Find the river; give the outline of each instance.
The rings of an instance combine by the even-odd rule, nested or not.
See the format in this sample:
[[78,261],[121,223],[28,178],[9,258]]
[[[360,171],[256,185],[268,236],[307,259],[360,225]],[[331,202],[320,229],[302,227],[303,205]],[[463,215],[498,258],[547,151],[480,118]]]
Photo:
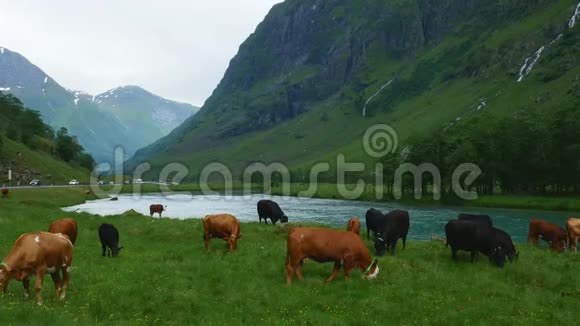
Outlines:
[[411,224],[409,235],[409,239],[422,240],[430,239],[432,234],[444,236],[444,227],[448,220],[456,218],[459,213],[467,213],[486,214],[491,216],[496,226],[510,233],[514,241],[521,242],[526,241],[528,224],[529,220],[533,218],[540,218],[564,226],[566,219],[580,214],[564,212],[485,208],[476,208],[414,205],[406,205],[390,202],[368,202],[327,199],[283,197],[260,195],[245,196],[195,195],[175,193],[170,195],[154,194],[145,194],[138,196],[130,195],[118,195],[118,202],[107,199],[90,201],[80,205],[64,208],[65,211],[75,211],[104,216],[121,214],[131,209],[148,216],[150,204],[158,204],[167,205],[167,209],[164,213],[164,217],[183,219],[192,218],[201,218],[206,215],[220,213],[229,213],[234,215],[242,221],[258,222],[256,207],[257,201],[265,198],[277,201],[291,222],[300,223],[318,223],[338,227],[346,227],[346,223],[349,218],[355,216],[360,218],[365,234],[364,223],[364,214],[371,206],[384,212],[394,209],[404,209],[410,212]]

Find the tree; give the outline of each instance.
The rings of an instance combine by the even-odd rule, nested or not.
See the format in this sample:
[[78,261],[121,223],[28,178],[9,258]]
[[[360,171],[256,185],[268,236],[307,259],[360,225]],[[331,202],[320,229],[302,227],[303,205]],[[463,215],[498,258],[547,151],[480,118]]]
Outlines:
[[82,146],[78,143],[77,139],[69,135],[67,129],[64,127],[58,130],[56,138],[56,152],[59,158],[67,162],[69,162],[73,160],[79,156],[83,150]]
[[78,159],[77,159],[80,166],[89,170],[92,170],[95,166],[95,161],[91,155],[87,153],[84,152],[79,155]]

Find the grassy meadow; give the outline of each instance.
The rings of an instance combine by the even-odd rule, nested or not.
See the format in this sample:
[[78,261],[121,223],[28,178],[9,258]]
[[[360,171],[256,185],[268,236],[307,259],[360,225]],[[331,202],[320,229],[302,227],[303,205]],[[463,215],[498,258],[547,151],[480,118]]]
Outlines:
[[[284,266],[286,230],[280,227],[253,223],[243,224],[238,250],[235,254],[227,253],[225,241],[213,239],[211,252],[206,252],[203,247],[201,223],[199,219],[184,220],[158,219],[134,215],[103,217],[62,212],[59,207],[83,202],[87,197],[81,189],[15,190],[9,199],[0,200],[0,256],[5,257],[19,234],[46,229],[51,221],[68,216],[78,220],[79,234],[75,251],[71,283],[64,304],[55,300],[52,280],[46,275],[43,288],[45,306],[37,306],[33,300],[24,300],[21,282],[10,281],[7,294],[0,296],[0,325],[105,324],[196,324],[212,325],[233,324],[329,324],[333,325],[402,324],[576,324],[580,308],[580,256],[571,253],[555,254],[545,249],[519,244],[520,260],[501,269],[491,266],[483,256],[472,265],[464,252],[459,262],[451,262],[450,253],[441,243],[410,241],[406,250],[398,250],[397,255],[381,258],[379,277],[372,281],[361,280],[361,271],[352,272],[350,283],[345,283],[342,272],[332,284],[323,282],[330,274],[333,264],[319,264],[308,260],[304,265],[304,281],[287,286]],[[104,222],[114,223],[120,232],[120,241],[124,248],[116,259],[102,257],[97,231],[99,225]]]

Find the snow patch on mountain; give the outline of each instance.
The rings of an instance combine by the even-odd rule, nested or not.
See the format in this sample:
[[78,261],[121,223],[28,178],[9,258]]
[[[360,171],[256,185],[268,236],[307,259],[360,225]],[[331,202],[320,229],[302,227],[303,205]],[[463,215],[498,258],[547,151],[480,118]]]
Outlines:
[[10,87],[6,87],[4,88],[0,87],[0,91],[10,91],[11,88]]

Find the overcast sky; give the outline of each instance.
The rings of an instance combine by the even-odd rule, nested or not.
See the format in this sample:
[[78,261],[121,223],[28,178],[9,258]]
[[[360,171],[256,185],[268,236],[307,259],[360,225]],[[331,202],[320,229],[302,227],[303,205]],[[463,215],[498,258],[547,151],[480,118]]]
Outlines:
[[252,33],[274,4],[282,0],[107,0],[94,1],[64,0],[0,0],[0,45],[23,55],[65,87],[97,94],[118,86],[130,84],[142,86],[157,95],[201,106],[222,78],[230,60],[237,52],[239,45]]

